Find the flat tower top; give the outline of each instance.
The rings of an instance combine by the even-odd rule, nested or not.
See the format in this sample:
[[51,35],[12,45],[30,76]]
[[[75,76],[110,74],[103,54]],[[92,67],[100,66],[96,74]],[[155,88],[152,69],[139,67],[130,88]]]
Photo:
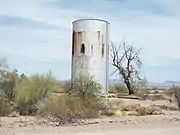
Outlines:
[[108,21],[100,19],[79,19],[74,21],[71,23],[75,23],[79,21],[89,21],[87,20],[92,21],[100,21],[105,22],[109,24],[110,24]]

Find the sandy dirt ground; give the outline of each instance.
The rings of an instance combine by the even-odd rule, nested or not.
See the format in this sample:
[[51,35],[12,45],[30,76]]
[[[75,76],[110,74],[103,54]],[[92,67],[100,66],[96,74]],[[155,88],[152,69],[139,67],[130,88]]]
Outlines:
[[[67,133],[60,132],[52,133],[54,132],[48,133],[20,133],[15,135],[57,135],[61,134],[66,135],[75,135],[73,134],[80,135],[137,135],[135,134],[140,135],[161,135],[159,134],[168,135],[179,135],[180,131],[180,128],[178,126],[174,127],[170,127],[166,126],[151,128],[153,127],[143,127],[139,128],[131,127],[130,129],[128,128],[119,128],[118,125],[114,125],[114,127],[117,127],[112,130],[112,129],[108,127],[108,129],[104,130],[96,131],[90,130],[92,131],[88,131],[80,132],[82,131],[76,132],[65,132]],[[94,130],[96,129],[94,126]]]
[[36,127],[21,127],[12,129],[12,128],[7,129],[5,130],[4,128],[4,132],[1,128],[0,134],[3,135],[56,135],[60,134],[67,135],[71,135],[75,134],[80,135],[124,135],[133,135],[131,134],[137,135],[135,134],[142,135],[157,135],[161,134],[166,135],[179,135],[180,133],[180,122],[169,122],[164,123],[152,123],[146,124],[148,123],[134,124],[130,124],[112,123],[104,123],[92,125],[88,125],[79,127],[80,126],[72,127],[48,127],[44,126]]
[[[131,135],[161,135],[159,134],[168,135],[180,135],[180,112],[178,111],[171,111],[169,110],[165,112],[165,115],[161,115],[137,116],[125,116],[118,118],[102,118],[89,120],[88,119],[89,123],[84,125],[64,126],[57,126],[47,125],[47,123],[43,124],[39,124],[39,121],[43,121],[33,117],[13,117],[15,118],[6,117],[0,118],[0,135],[57,135],[61,134],[66,135],[71,135],[75,134],[80,135]],[[159,101],[155,102],[149,101],[129,101],[131,100],[125,102],[128,104],[135,103],[139,103],[144,105],[145,106],[153,105],[156,104],[156,105],[169,104],[168,102],[164,101]]]

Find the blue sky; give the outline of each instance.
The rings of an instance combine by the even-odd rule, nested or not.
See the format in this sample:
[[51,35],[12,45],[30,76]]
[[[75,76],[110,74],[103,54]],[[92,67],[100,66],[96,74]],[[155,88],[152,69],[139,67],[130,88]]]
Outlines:
[[21,72],[23,72],[28,75],[36,73],[42,73],[51,70],[54,75],[61,80],[70,78],[71,52],[71,22],[76,19],[85,18],[96,18],[108,20],[110,23],[110,40],[118,44],[123,39],[137,47],[142,47],[142,52],[141,56],[144,63],[144,71],[149,81],[158,81],[171,80],[180,81],[180,71],[179,73],[180,65],[180,40],[179,36],[180,30],[180,7],[179,9],[180,1],[178,0],[91,0],[87,1],[83,0],[0,0],[0,57],[6,57],[11,69],[16,68]]

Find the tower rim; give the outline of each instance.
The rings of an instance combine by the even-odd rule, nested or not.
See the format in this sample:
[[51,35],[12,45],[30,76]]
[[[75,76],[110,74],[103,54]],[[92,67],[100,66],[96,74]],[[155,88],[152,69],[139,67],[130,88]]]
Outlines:
[[108,24],[111,24],[107,21],[102,19],[92,19],[88,18],[86,19],[78,19],[72,22],[72,24],[73,24],[80,21],[97,21],[104,22]]

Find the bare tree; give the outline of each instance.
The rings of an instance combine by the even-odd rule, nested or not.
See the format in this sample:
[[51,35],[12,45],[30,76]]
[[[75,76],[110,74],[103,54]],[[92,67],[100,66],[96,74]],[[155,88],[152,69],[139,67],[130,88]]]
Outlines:
[[123,78],[124,82],[126,85],[129,92],[129,95],[134,94],[135,92],[138,88],[140,84],[145,83],[146,83],[146,80],[141,71],[142,63],[142,62],[139,56],[141,49],[137,49],[133,46],[128,44],[129,43],[123,42],[118,46],[112,44],[112,64],[116,69],[113,73],[113,74],[117,72]]

